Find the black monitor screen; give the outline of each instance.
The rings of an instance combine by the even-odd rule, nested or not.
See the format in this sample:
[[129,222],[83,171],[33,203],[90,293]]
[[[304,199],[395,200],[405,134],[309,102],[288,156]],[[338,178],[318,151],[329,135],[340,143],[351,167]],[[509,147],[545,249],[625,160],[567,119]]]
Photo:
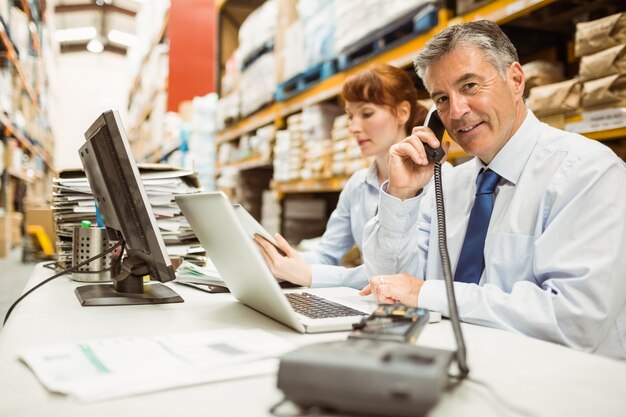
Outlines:
[[85,134],[87,142],[80,148],[79,153],[85,172],[111,241],[124,240],[126,254],[121,265],[121,271],[115,275],[113,285],[96,284],[77,288],[77,295],[83,305],[101,305],[142,304],[172,302],[182,302],[181,298],[168,287],[154,283],[144,284],[143,277],[149,275],[152,280],[166,282],[175,279],[175,274],[152,211],[118,113],[114,111],[107,111],[97,118]]

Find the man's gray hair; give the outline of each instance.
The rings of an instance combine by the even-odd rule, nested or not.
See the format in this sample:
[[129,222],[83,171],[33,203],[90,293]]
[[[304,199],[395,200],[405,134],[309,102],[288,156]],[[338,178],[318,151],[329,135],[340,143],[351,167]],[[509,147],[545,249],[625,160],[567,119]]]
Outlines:
[[414,64],[417,75],[426,83],[424,76],[429,65],[458,47],[467,46],[473,46],[482,50],[486,58],[497,70],[500,76],[505,80],[507,70],[512,63],[519,60],[516,49],[510,40],[496,23],[486,20],[482,20],[451,26],[441,31],[428,41],[415,58]]

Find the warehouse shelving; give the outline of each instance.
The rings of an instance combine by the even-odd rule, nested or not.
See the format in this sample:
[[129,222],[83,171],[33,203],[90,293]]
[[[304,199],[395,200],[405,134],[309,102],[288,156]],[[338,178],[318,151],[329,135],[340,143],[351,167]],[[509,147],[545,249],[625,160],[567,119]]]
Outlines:
[[[348,76],[374,63],[387,63],[400,67],[409,67],[416,53],[433,35],[449,25],[481,19],[488,19],[502,25],[530,15],[558,2],[557,0],[495,0],[463,15],[454,17],[452,11],[444,7],[439,12],[439,21],[437,26],[407,42],[383,52],[346,71],[340,72],[320,82],[309,89],[283,102],[275,102],[217,133],[217,145],[238,140],[242,135],[251,133],[263,126],[273,123],[277,125],[284,124],[284,118],[300,110],[309,105],[336,98],[339,94],[343,83]],[[272,189],[284,193],[341,191],[345,182],[345,178],[323,178],[325,179],[302,180],[285,183],[273,181],[271,185]],[[626,138],[626,128],[589,132],[583,134],[591,139],[606,140]],[[453,141],[449,155],[450,159],[462,158],[468,155]],[[239,164],[235,163],[231,165],[242,170],[256,167],[245,163]],[[216,2],[218,11],[228,5],[228,0]]]
[[[47,118],[47,87],[42,50],[48,45],[41,40],[43,17],[38,8],[43,4],[22,0],[9,3],[8,15],[2,15],[3,24],[0,24],[0,48],[3,64],[9,79],[9,90],[1,92],[8,95],[10,102],[0,110],[0,145],[4,147],[4,173],[0,189],[0,207],[2,212],[0,216],[5,228],[12,231],[8,240],[0,236],[0,244],[3,248],[21,246],[23,225],[29,218],[29,210],[49,204],[50,182],[54,174],[53,145],[52,135]],[[17,33],[22,33],[24,37],[12,38]],[[17,25],[27,25],[26,29]]]
[[[0,24],[0,42],[6,51],[6,56],[17,74],[20,81],[20,85],[15,87],[25,91],[31,103],[34,107],[37,113],[41,112],[39,97],[38,91],[34,89],[29,80],[28,74],[20,62],[18,54],[4,26]],[[27,150],[30,154],[40,157],[44,162],[48,168],[53,169],[53,160],[49,150],[40,145],[35,143],[27,138],[25,134],[12,122],[10,116],[0,112],[0,125],[7,129],[11,135],[17,139],[22,147]],[[41,47],[39,38],[36,31],[31,31],[32,40],[35,53],[39,56]],[[22,8],[29,18],[32,19],[32,14],[27,2],[22,0]]]

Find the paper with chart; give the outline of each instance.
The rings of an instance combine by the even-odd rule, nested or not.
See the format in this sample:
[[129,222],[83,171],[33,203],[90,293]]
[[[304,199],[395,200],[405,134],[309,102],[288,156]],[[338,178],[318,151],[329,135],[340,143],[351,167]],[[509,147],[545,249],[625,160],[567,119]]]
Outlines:
[[277,370],[278,361],[277,357],[292,349],[293,345],[278,337],[261,330],[228,328],[223,329],[148,337],[123,337],[31,348],[20,351],[19,356],[33,371],[39,380],[48,390],[70,396],[81,402],[92,402],[184,386],[273,373]]

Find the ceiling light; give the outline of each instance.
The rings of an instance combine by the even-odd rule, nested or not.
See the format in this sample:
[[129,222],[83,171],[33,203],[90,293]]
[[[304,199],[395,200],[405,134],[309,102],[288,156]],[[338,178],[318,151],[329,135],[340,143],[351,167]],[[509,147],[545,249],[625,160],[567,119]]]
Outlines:
[[97,34],[96,28],[93,26],[87,26],[89,27],[84,27],[64,29],[60,29],[55,31],[55,39],[59,42],[85,41],[91,39],[95,38]]
[[128,47],[134,46],[137,40],[136,36],[132,34],[114,29],[109,32],[107,36],[109,40],[114,43]]
[[102,42],[97,37],[92,39],[91,39],[88,43],[86,47],[88,51],[94,53],[98,54],[104,51],[104,46]]

